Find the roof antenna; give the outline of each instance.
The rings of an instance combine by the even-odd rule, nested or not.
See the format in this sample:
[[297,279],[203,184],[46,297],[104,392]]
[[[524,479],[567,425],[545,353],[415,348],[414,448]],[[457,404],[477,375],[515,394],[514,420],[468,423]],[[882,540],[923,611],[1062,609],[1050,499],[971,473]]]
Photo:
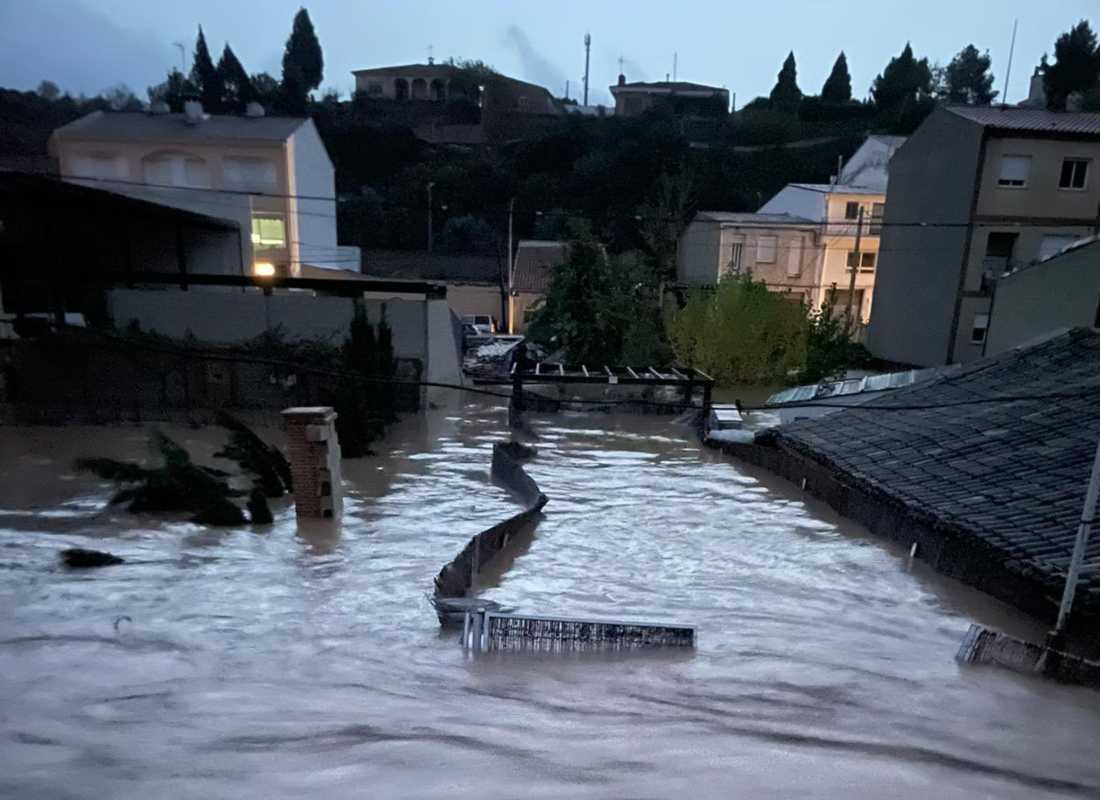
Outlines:
[[583,105],[588,106],[589,74],[591,35],[587,31],[584,37],[585,53],[585,70],[584,74]]
[[1009,56],[1006,71],[1004,90],[1002,93],[1002,110],[1007,107],[1007,98],[1013,58],[1018,24],[1018,17],[1014,21]]
[[673,61],[672,80],[676,81],[677,79],[678,53],[674,51]]
[[434,46],[431,44],[429,44],[427,50],[428,48],[428,57],[427,61],[428,65],[434,65]]

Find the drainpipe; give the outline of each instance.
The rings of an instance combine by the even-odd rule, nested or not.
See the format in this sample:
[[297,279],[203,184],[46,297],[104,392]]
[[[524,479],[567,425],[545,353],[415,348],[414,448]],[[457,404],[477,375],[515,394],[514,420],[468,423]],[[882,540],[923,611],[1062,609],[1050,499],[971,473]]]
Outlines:
[[1076,537],[1062,597],[1055,629],[1048,635],[1047,646],[1053,649],[1062,649],[1061,644],[1064,637],[1064,629],[1073,604],[1081,569],[1091,533],[1091,529],[1095,518],[1098,495],[1100,495],[1100,442],[1095,454],[1080,523]]

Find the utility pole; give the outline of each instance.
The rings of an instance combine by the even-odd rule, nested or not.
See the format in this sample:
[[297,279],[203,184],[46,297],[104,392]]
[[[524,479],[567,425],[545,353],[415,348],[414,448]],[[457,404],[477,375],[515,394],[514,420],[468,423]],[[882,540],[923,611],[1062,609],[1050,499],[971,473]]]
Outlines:
[[856,236],[855,241],[854,262],[851,266],[852,273],[849,282],[849,288],[847,300],[845,328],[846,332],[850,332],[852,325],[853,302],[857,275],[861,260],[861,248],[862,226],[864,214],[864,209],[861,203],[858,211]]
[[674,51],[673,60],[672,80],[675,81],[677,80],[678,58],[678,53]]
[[507,327],[509,335],[513,335],[515,330],[514,319],[514,282],[515,260],[513,253],[513,219],[515,198],[514,197],[509,200],[508,214],[508,238],[507,242],[508,254],[508,316]]
[[434,182],[429,181],[427,185],[427,250],[430,254],[433,250],[433,205],[432,201]]
[[586,33],[584,38],[585,50],[585,67],[584,80],[583,103],[584,107],[588,105],[589,79],[590,52],[591,40],[590,33]]
[[181,66],[182,74],[186,76],[187,71],[186,66],[186,56],[184,43],[180,41],[177,41],[172,44],[179,49],[181,58]]

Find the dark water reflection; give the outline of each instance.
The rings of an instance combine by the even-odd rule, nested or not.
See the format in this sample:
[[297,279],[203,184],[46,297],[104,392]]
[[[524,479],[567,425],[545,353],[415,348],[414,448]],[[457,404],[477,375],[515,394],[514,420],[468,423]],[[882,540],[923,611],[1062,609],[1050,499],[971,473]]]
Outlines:
[[[525,550],[485,596],[530,612],[679,620],[699,626],[696,654],[465,658],[452,635],[441,635],[425,596],[437,571],[473,533],[516,511],[512,500],[488,479],[491,445],[504,431],[504,409],[473,405],[401,423],[378,458],[344,463],[348,494],[344,524],[297,526],[285,504],[267,529],[222,532],[100,509],[109,490],[67,470],[75,454],[140,455],[145,437],[140,429],[6,429],[0,440],[0,795],[15,797],[669,797],[689,789],[694,797],[1048,797],[1100,795],[1100,702],[1097,695],[985,669],[960,669],[951,658],[967,623],[975,619],[1032,636],[1036,628],[974,592],[909,565],[904,556],[778,482],[705,451],[666,420],[576,415],[535,418],[541,452],[528,469],[552,500]],[[66,574],[55,566],[58,548],[75,544],[108,548],[132,563],[92,574]],[[205,432],[175,431],[200,453],[217,445]]]

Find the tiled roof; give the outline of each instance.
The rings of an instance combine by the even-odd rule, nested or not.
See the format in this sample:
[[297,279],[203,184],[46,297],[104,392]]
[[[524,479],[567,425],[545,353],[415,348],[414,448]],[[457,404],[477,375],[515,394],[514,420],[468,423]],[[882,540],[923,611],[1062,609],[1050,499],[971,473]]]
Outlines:
[[457,283],[484,283],[500,285],[501,264],[495,255],[490,256],[461,254],[429,253],[422,251],[365,250],[362,254],[362,272],[370,277],[418,280],[434,280]]
[[[1080,328],[1040,344],[981,360],[931,381],[889,393],[855,408],[777,428],[777,440],[841,473],[844,480],[893,498],[924,518],[994,550],[995,558],[1019,571],[1050,583],[1052,590],[1060,591],[1081,513],[1092,461],[1100,438],[1100,333]],[[1089,548],[1084,581],[1097,602],[1100,598],[1100,537],[1094,537]],[[1022,397],[1052,394],[1065,397],[932,408],[919,407],[1007,396]]]
[[159,141],[169,143],[180,143],[216,140],[244,140],[282,142],[289,138],[308,118],[269,116],[251,118],[241,115],[211,114],[196,124],[186,122],[183,114],[152,114],[144,112],[115,112],[95,111],[53,131],[58,139],[90,139],[108,141]]
[[792,183],[787,185],[803,190],[829,194],[857,194],[862,195],[881,194],[885,193],[881,189],[863,186],[840,184],[820,184],[798,183]]
[[999,130],[1037,133],[1080,134],[1090,136],[1100,136],[1100,113],[1055,112],[1042,109],[996,106],[947,106],[948,111],[983,126]]
[[716,93],[727,92],[724,88],[688,82],[679,81],[677,82],[666,81],[662,82],[634,82],[610,86],[613,92],[616,89],[636,89],[666,92],[705,92]]
[[517,251],[513,287],[518,291],[526,293],[543,294],[548,291],[554,268],[565,262],[568,255],[568,243],[559,241],[524,240],[520,242]]

